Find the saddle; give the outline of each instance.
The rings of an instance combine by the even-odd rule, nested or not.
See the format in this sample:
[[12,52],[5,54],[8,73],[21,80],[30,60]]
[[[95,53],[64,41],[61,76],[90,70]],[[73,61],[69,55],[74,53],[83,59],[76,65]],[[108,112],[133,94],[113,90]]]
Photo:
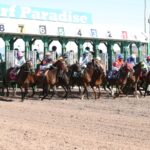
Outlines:
[[9,76],[10,80],[16,81],[17,80],[17,76],[20,70],[19,68],[14,68],[10,71]]

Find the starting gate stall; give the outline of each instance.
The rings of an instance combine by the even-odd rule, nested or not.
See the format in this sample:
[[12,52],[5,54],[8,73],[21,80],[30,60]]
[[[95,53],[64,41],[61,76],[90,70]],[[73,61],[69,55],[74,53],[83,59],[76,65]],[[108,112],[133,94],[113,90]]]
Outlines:
[[54,62],[57,60],[57,56],[56,58],[57,52],[55,51],[51,51],[51,57]]
[[69,65],[70,65],[74,64],[76,60],[75,59],[75,55],[73,50],[72,50],[68,52],[67,53],[67,61]]
[[35,50],[31,51],[28,51],[27,55],[26,56],[26,60],[31,60],[33,65],[33,68],[36,69],[37,65],[37,60],[38,62],[37,57],[37,51],[33,51]]
[[17,56],[16,55],[16,50],[11,50],[7,52],[7,56],[5,57],[7,57],[6,70],[12,67],[15,67],[15,60]]
[[104,65],[107,71],[108,69],[108,54],[106,53],[100,53],[99,55],[101,59],[101,61]]

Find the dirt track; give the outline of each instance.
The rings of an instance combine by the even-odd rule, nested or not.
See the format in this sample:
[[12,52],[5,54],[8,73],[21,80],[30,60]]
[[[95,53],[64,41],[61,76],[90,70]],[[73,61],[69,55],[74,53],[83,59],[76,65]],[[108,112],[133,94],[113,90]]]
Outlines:
[[100,99],[96,101],[94,100],[77,100],[73,99],[65,100],[47,100],[43,101],[37,100],[27,100],[22,103],[17,99],[13,101],[0,101],[0,150],[71,150],[75,149],[80,150],[150,150],[150,96],[145,99],[124,98],[116,99]]

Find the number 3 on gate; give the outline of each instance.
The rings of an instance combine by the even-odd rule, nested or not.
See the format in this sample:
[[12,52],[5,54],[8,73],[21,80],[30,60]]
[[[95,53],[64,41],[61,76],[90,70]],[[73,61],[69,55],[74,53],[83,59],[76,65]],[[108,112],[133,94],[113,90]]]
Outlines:
[[25,31],[24,25],[20,24],[18,24],[18,32],[20,33],[24,33]]

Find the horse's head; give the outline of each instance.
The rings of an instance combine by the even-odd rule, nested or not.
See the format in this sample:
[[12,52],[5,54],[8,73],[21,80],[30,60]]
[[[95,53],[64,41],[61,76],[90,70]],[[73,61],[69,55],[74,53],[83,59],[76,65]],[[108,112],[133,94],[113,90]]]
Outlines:
[[142,62],[140,62],[133,67],[135,73],[133,74],[137,74],[140,75],[142,72]]
[[124,66],[123,64],[119,71],[120,75],[120,77],[125,78],[129,75],[130,72],[132,72],[132,68],[127,64],[129,63],[125,63]]
[[27,61],[20,67],[20,71],[26,72],[30,73],[32,69],[33,66],[32,61]]
[[71,65],[69,68],[71,71],[76,72],[80,72],[81,71],[81,67],[79,63],[77,61],[76,63]]
[[64,60],[57,60],[54,64],[54,66],[58,68],[58,70],[60,70],[68,72],[68,67]]

